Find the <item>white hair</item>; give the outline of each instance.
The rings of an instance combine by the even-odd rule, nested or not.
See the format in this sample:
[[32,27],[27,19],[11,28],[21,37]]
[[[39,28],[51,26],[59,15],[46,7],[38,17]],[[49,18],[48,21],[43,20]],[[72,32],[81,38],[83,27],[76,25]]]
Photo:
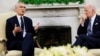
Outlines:
[[19,2],[15,4],[15,10],[16,8],[20,3],[23,4],[25,4],[23,2]]
[[83,7],[87,7],[95,11],[96,9],[96,7],[95,6],[91,4],[88,4]]

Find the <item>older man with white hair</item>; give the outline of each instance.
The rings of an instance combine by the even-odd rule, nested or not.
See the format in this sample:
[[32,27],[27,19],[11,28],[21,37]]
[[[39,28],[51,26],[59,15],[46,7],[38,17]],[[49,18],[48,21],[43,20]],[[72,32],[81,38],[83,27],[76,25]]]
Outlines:
[[95,6],[88,4],[90,5],[85,5],[84,8],[85,13],[82,17],[79,27],[77,32],[78,36],[77,40],[76,41],[73,45],[74,46],[80,45],[81,46],[85,46],[90,49],[93,48],[100,48],[100,16],[96,14],[96,10]]

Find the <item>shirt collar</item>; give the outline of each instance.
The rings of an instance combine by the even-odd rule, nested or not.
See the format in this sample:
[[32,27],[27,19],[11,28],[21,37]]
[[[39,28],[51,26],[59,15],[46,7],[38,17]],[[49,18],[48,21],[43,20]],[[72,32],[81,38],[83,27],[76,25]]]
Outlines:
[[15,15],[17,16],[17,20],[18,20],[20,27],[21,25],[21,18],[20,20],[21,16],[23,19],[23,16]]
[[19,18],[22,17],[23,19],[23,16],[16,15],[18,19]]
[[96,14],[94,14],[91,19],[91,21],[94,21],[96,17]]

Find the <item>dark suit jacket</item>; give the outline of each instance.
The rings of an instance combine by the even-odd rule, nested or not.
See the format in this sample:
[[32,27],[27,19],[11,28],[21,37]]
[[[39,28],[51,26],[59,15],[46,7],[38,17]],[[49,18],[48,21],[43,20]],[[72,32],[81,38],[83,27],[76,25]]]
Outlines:
[[[20,44],[18,42],[24,41],[23,40],[23,38],[21,32],[17,33],[16,32],[16,36],[14,36],[12,30],[13,32],[14,26],[16,23],[18,27],[19,26],[19,22],[18,21],[17,16],[13,16],[13,17],[7,19],[6,24],[6,36],[8,40],[7,43],[8,48],[15,45]],[[24,18],[24,22],[26,31],[28,33],[32,33],[34,37],[36,34],[32,25],[32,20],[29,18],[25,16],[22,18]],[[18,44],[15,44],[16,43]]]
[[[93,29],[92,27],[93,32],[92,36],[98,38],[100,38],[100,16],[98,15],[97,14],[93,24]],[[83,27],[80,25],[77,32],[78,35],[83,34],[87,35],[85,34],[87,34],[87,29],[89,21],[89,19],[86,19],[85,24],[84,22],[84,27]]]

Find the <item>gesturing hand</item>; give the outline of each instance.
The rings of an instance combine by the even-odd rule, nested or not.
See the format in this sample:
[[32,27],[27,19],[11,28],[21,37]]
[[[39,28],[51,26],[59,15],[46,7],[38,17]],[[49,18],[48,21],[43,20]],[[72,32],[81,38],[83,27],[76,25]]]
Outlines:
[[37,23],[34,28],[36,30],[38,30],[40,26],[39,27],[39,23]]
[[21,27],[20,27],[15,24],[14,28],[13,33],[21,32],[22,31]]

